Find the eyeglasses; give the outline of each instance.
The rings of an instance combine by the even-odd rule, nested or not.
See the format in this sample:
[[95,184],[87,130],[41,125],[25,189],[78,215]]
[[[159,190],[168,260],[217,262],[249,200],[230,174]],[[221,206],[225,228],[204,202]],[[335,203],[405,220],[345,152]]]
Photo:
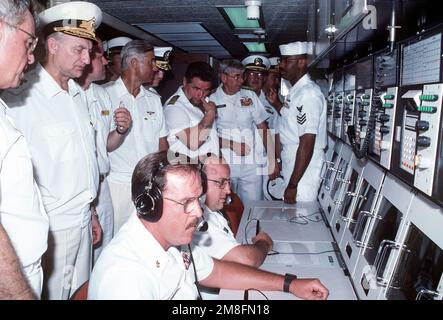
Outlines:
[[6,24],[11,27],[21,31],[30,37],[32,41],[27,43],[27,49],[28,53],[32,53],[35,49],[38,43],[38,37],[21,28],[5,22],[5,24]]
[[170,198],[164,197],[162,198],[171,201],[184,207],[184,212],[187,214],[189,214],[197,208],[197,206],[200,206],[200,204],[205,202],[205,195],[202,195],[202,196],[189,199],[184,202],[183,203],[176,200]]
[[226,73],[224,74],[231,78],[237,81],[239,80],[243,80],[243,74],[239,75],[233,75]]
[[211,181],[218,184],[219,188],[222,189],[226,188],[227,185],[231,186],[231,180],[229,179],[224,178],[224,179],[219,180],[209,179],[209,178],[206,180]]

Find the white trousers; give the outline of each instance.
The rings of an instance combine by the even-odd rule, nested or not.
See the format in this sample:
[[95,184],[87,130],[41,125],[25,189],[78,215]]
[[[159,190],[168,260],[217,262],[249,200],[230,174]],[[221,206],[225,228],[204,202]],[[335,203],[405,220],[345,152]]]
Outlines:
[[114,221],[114,214],[110,191],[108,183],[106,176],[101,182],[99,187],[96,205],[96,209],[98,216],[99,221],[103,232],[102,236],[102,240],[98,246],[99,247],[94,248],[93,255],[93,263],[95,264],[99,256],[102,251],[112,239],[113,235]]
[[38,260],[38,261],[22,268],[24,274],[30,286],[37,298],[38,299],[42,298],[41,297],[43,282],[43,272],[41,263],[41,259]]
[[[317,199],[318,191],[321,182],[320,175],[321,167],[325,158],[324,150],[320,149],[314,149],[313,155],[307,169],[298,184],[297,191],[296,201],[314,201]],[[281,155],[282,163],[282,173],[286,186],[288,184],[294,168],[295,161],[298,145],[284,145]]]
[[239,196],[243,203],[247,201],[259,200],[263,200],[263,189],[262,191],[263,179],[262,170],[255,164],[230,164],[232,185],[231,187],[234,192]]
[[43,298],[53,300],[67,300],[82,284],[88,280],[91,272],[92,248],[92,239],[91,222],[83,227],[77,227],[59,231],[49,231],[48,249],[43,258],[43,267],[45,274],[43,293]]
[[114,212],[114,235],[116,235],[119,230],[122,226],[128,219],[130,215],[135,213],[135,208],[132,201],[131,190],[130,184],[126,184],[118,183],[108,180]]

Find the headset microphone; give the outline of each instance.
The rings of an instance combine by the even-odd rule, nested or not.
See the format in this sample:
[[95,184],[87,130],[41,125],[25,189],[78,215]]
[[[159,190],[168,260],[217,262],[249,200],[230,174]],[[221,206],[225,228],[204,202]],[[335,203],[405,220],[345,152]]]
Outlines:
[[204,220],[203,217],[202,217],[197,227],[197,230],[201,232],[206,232],[208,229],[208,225],[207,221]]
[[225,203],[226,205],[230,205],[232,202],[232,197],[228,195],[226,198]]

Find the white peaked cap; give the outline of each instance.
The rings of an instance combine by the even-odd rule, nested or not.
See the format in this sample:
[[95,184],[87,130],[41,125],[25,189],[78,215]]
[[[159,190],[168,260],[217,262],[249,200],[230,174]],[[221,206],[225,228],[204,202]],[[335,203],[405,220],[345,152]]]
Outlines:
[[113,49],[111,48],[121,47],[125,46],[128,42],[132,41],[132,39],[128,37],[116,37],[118,38],[113,38],[107,41],[107,46],[106,50]]
[[171,52],[174,49],[171,47],[154,47],[154,53],[156,61],[156,65],[158,68],[162,70],[167,71],[171,70],[171,65],[169,64],[169,60]]
[[245,69],[249,70],[260,71],[264,71],[268,70],[271,65],[268,58],[258,55],[253,55],[246,57],[242,62],[242,63],[245,67]]
[[270,65],[273,66],[278,66],[280,58],[281,57],[271,57],[270,59],[269,57]]
[[294,42],[282,45],[279,46],[281,55],[284,56],[300,55],[307,54],[313,54],[313,44],[310,42]]
[[89,2],[77,1],[63,3],[49,8],[39,14],[39,22],[44,34],[48,35],[54,32],[62,32],[74,36],[95,40],[95,31],[101,23],[102,19],[102,11],[98,6]]

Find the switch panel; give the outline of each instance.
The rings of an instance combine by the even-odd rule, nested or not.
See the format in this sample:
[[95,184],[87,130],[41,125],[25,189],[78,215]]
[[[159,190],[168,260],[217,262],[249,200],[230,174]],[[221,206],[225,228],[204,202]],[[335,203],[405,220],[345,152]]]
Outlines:
[[417,152],[415,160],[417,167],[414,179],[414,186],[428,195],[432,195],[435,171],[435,165],[438,154],[437,150],[439,141],[439,135],[441,123],[441,116],[443,89],[443,83],[435,84],[424,85],[423,89],[423,93],[420,97],[421,105],[418,109],[420,111],[420,118],[416,126],[419,131],[417,139]]

